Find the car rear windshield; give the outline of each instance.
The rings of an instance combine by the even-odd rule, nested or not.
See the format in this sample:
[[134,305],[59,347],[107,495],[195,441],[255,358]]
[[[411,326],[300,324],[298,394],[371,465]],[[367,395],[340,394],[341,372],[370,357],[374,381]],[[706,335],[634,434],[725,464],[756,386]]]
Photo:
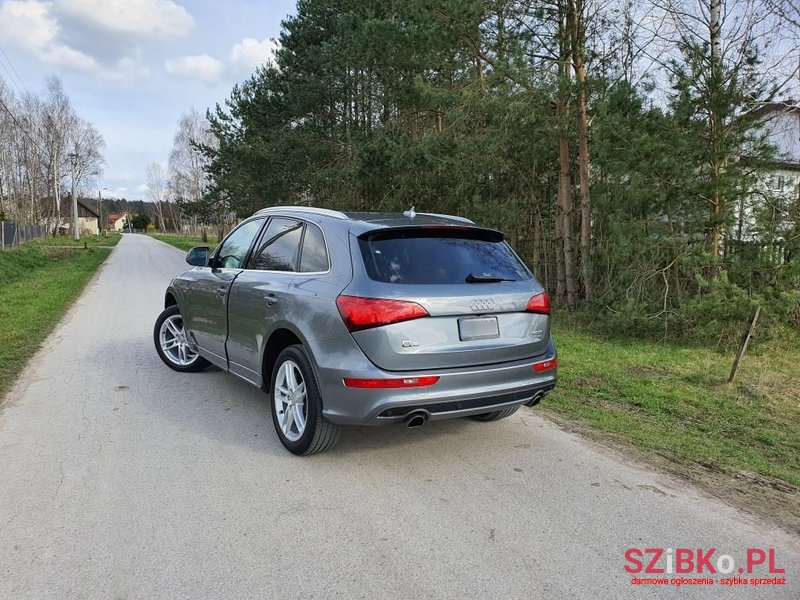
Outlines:
[[398,284],[453,284],[529,280],[531,275],[497,231],[465,228],[446,228],[418,229],[386,230],[362,236],[359,242],[368,276],[375,281]]

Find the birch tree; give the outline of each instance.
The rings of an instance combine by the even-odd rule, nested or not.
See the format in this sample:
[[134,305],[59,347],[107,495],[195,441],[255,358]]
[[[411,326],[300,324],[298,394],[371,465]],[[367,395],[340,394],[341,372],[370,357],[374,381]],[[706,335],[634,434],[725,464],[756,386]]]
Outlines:
[[167,200],[166,185],[164,170],[160,164],[154,162],[147,165],[146,171],[147,189],[147,194],[149,201],[155,204],[159,230],[166,231],[163,208],[163,203]]
[[82,190],[88,189],[102,172],[105,144],[102,136],[94,126],[77,115],[59,78],[51,78],[46,81],[44,94],[38,95],[26,92],[15,94],[13,88],[0,79],[0,99],[2,106],[0,113],[0,209],[6,218],[22,223],[44,224],[55,233],[54,225],[59,221],[60,204],[71,169],[69,154],[77,155],[76,186]]
[[193,108],[180,117],[168,165],[169,178],[168,183],[170,193],[180,208],[186,215],[198,218],[204,223],[217,222],[222,232],[225,205],[209,197],[209,177],[207,171],[208,161],[202,148],[215,148],[215,139],[210,130],[208,120]]

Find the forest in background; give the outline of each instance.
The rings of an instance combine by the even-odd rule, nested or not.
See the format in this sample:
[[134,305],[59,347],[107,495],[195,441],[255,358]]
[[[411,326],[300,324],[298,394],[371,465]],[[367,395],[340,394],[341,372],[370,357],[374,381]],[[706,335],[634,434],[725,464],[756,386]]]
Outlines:
[[[294,203],[341,209],[408,210],[460,214],[503,231],[547,287],[559,307],[596,309],[596,320],[619,332],[733,343],[758,304],[771,326],[796,324],[798,307],[800,198],[772,193],[758,182],[776,154],[761,126],[765,106],[779,104],[798,89],[798,14],[795,5],[769,0],[668,0],[597,2],[590,0],[445,0],[433,3],[416,0],[383,2],[300,0],[297,15],[285,20],[275,60],[234,89],[226,103],[207,114],[212,143],[198,143],[209,186],[188,208],[207,215],[231,210],[243,217],[266,205]],[[737,223],[746,204],[750,221],[747,241]]]
[[800,172],[779,194],[765,180],[778,157],[764,126],[767,109],[797,111],[800,52],[800,9],[788,0],[447,0],[432,3],[419,0],[299,0],[296,14],[283,22],[276,56],[204,115],[193,109],[181,117],[167,168],[153,162],[147,171],[149,205],[143,207],[160,230],[201,223],[221,232],[262,206],[298,204],[344,209],[455,213],[502,231],[548,289],[558,309],[590,311],[594,323],[616,333],[733,344],[758,305],[762,307],[762,322],[778,335],[800,327]]

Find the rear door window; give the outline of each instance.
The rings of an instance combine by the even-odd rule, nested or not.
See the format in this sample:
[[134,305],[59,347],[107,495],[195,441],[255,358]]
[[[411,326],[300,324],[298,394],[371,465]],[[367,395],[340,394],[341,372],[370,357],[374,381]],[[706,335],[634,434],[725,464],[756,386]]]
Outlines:
[[296,271],[303,222],[297,220],[284,218],[272,218],[269,223],[256,248],[248,265],[250,269],[276,271]]
[[310,223],[306,223],[306,231],[303,240],[302,251],[300,265],[300,271],[305,273],[314,272],[323,272],[328,270],[329,266],[329,260],[324,238],[323,234],[319,227]]
[[368,276],[375,281],[398,284],[462,284],[469,281],[515,281],[531,279],[531,274],[497,232],[478,229],[450,230],[440,229],[417,229],[379,232],[359,238],[359,244]]

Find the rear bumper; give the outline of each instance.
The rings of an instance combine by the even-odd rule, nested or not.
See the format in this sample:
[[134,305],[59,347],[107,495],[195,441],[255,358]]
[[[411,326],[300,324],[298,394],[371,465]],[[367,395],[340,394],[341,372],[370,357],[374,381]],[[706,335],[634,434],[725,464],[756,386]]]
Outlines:
[[553,381],[511,392],[495,393],[473,397],[462,397],[453,400],[429,402],[422,404],[401,404],[393,406],[388,406],[365,424],[369,425],[405,422],[411,414],[425,414],[427,420],[437,420],[470,416],[494,411],[523,404],[532,404],[537,403],[555,388],[555,379]]
[[[324,365],[315,363],[323,399],[323,415],[334,423],[356,425],[376,425],[403,422],[411,412],[424,411],[430,420],[462,417],[529,403],[542,397],[554,389],[557,378],[556,369],[537,374],[532,367],[533,363],[556,358],[556,351],[551,339],[546,353],[526,359],[507,363],[452,369],[397,373],[380,370],[367,360],[360,351],[356,354],[347,353],[347,364]],[[440,381],[426,388],[385,389],[362,389],[344,387],[344,377],[379,378],[426,376],[437,375]],[[322,356],[314,351],[313,356]]]

